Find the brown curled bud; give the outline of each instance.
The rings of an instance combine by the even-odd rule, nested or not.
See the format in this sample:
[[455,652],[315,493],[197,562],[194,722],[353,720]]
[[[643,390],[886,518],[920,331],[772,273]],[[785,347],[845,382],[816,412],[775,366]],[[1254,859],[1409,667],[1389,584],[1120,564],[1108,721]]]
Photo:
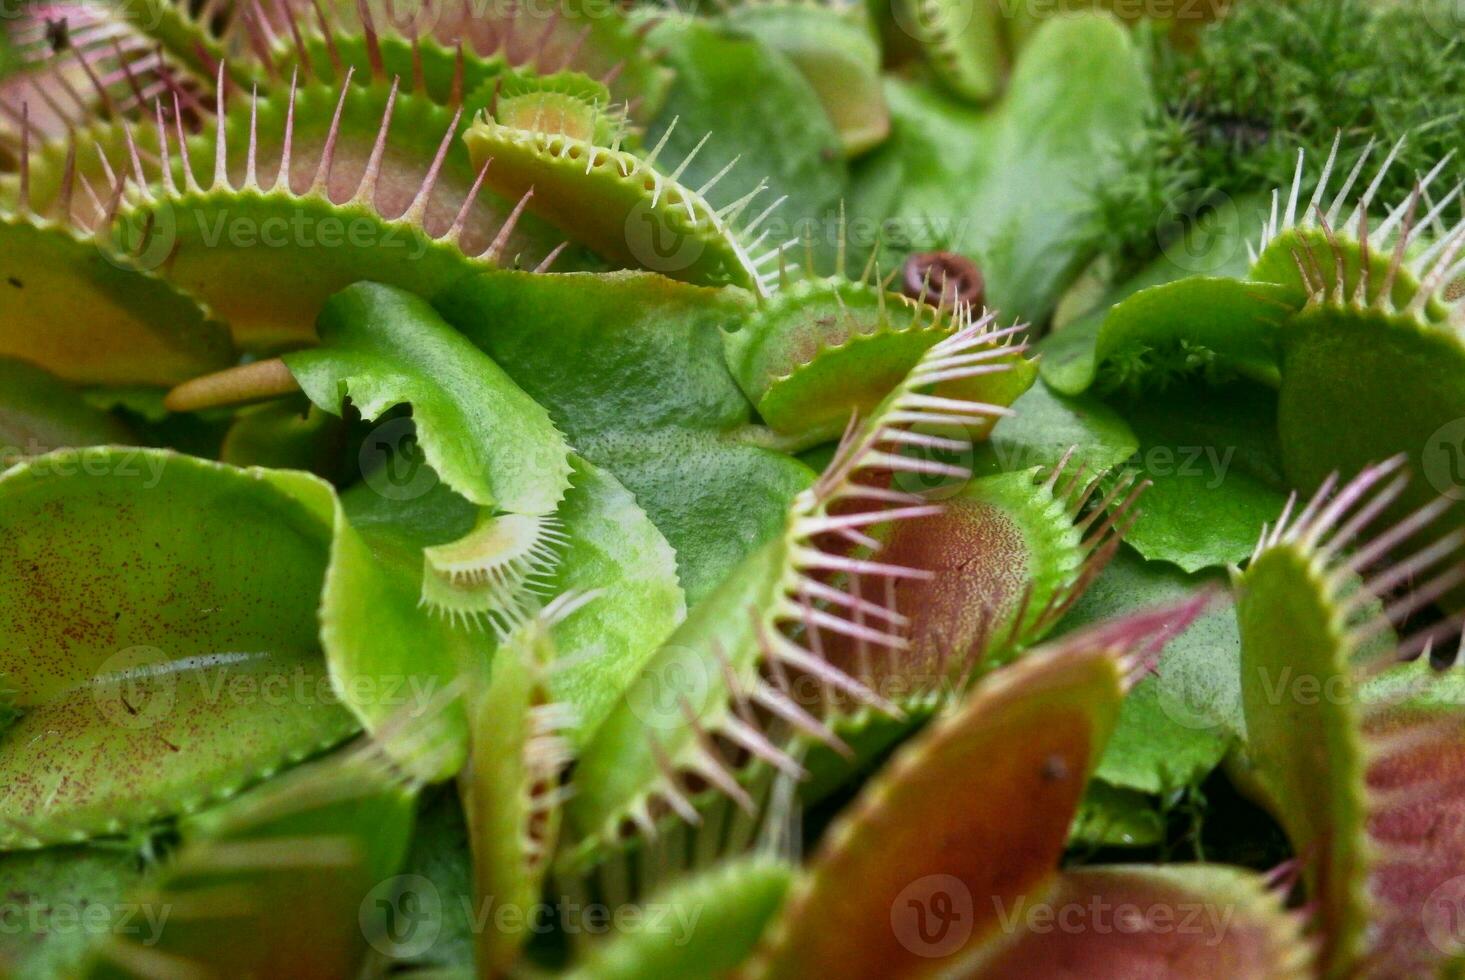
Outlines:
[[953,252],[938,251],[911,254],[903,265],[902,290],[909,297],[948,308],[960,303],[981,310],[985,300],[985,280],[976,264],[967,258]]

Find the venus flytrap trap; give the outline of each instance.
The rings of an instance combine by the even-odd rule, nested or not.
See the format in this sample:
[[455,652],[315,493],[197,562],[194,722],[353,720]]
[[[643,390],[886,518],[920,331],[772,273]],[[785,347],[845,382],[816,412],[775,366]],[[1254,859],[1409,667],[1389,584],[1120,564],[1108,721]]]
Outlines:
[[[315,600],[325,568],[328,526],[320,508],[327,487],[313,478],[285,471],[246,471],[163,451],[142,451],[160,464],[160,480],[149,487],[133,449],[59,450],[18,464],[0,477],[0,503],[7,536],[4,614],[10,646],[3,668],[20,713],[0,746],[0,768],[5,774],[0,841],[12,849],[130,831],[154,820],[202,808],[346,738],[355,724],[332,698],[289,698],[268,726],[257,726],[258,700],[222,696],[234,679],[304,678],[313,694],[325,668],[316,639]],[[95,567],[113,571],[104,595],[93,595],[86,584]],[[238,564],[265,563],[262,573],[241,579]],[[215,610],[205,624],[194,619],[199,608]]]
[[463,0],[421,5],[378,0],[316,4],[296,0],[279,3],[250,5],[252,17],[238,21],[237,36],[248,41],[246,54],[274,84],[282,83],[296,71],[324,82],[340,82],[343,73],[352,69],[377,83],[400,77],[411,91],[424,93],[440,104],[455,104],[517,67],[541,74],[569,71],[584,74],[613,89],[618,102],[634,103],[638,119],[655,113],[664,98],[670,74],[643,40],[645,29],[615,5],[573,0],[551,4],[486,4]]
[[[0,974],[21,976],[550,977],[1016,976],[1299,977],[1454,975],[1464,956],[1465,830],[1457,814],[1464,683],[1447,670],[1459,632],[1460,359],[1465,243],[1447,118],[1398,146],[1399,87],[1390,82],[1369,115],[1342,83],[1337,108],[1300,107],[1299,162],[1280,128],[1221,118],[1228,92],[1313,91],[1313,67],[1347,83],[1353,68],[1318,50],[1318,0],[1287,0],[1280,62],[1236,67],[1264,15],[1242,9],[1212,28],[1154,4],[1166,25],[1135,25],[1125,4],[904,1],[887,12],[820,0],[748,0],[687,12],[663,6],[343,0],[25,2],[0,47]],[[1359,53],[1427,27],[1455,50],[1439,8],[1364,16],[1344,3],[1332,22]],[[1267,141],[1215,159],[1217,132]],[[1407,58],[1449,98],[1452,70]],[[1214,602],[1229,565],[1235,606]],[[70,929],[68,909],[110,913]]]
[[[705,598],[651,660],[580,762],[570,816],[588,844],[616,837],[627,824],[653,831],[656,811],[667,806],[690,820],[698,819],[683,781],[689,777],[704,781],[745,806],[752,804],[725,752],[742,751],[777,767],[798,771],[798,763],[776,744],[753,711],[754,705],[819,740],[835,741],[828,728],[786,693],[789,673],[808,676],[827,697],[847,697],[897,714],[899,709],[825,657],[824,636],[853,638],[890,656],[908,648],[900,617],[867,624],[869,612],[881,609],[848,583],[850,577],[897,580],[929,577],[929,571],[844,554],[848,544],[879,549],[866,529],[934,514],[939,508],[890,485],[890,474],[936,474],[960,479],[966,471],[909,453],[909,449],[960,446],[952,437],[929,434],[931,429],[948,432],[1007,411],[1001,406],[926,393],[936,387],[983,374],[986,364],[1018,352],[993,345],[1008,332],[994,331],[987,317],[931,347],[894,390],[864,420],[854,419],[824,474],[792,502],[781,534],[753,553],[712,594]],[[686,689],[664,690],[683,676],[692,679]]]
[[113,247],[106,230],[74,219],[68,202],[76,185],[68,169],[56,207],[32,206],[27,178],[30,143],[22,142],[18,196],[0,203],[0,240],[4,240],[3,269],[8,290],[5,323],[0,339],[0,354],[36,363],[66,380],[86,384],[169,384],[229,364],[236,354],[226,328],[204,307],[160,278],[123,249]]
[[[1461,730],[1456,678],[1431,676],[1427,657],[1432,647],[1459,633],[1458,616],[1393,640],[1395,627],[1462,580],[1455,557],[1462,535],[1454,532],[1401,559],[1394,556],[1420,528],[1439,518],[1442,506],[1428,507],[1370,537],[1370,528],[1401,494],[1407,481],[1399,459],[1367,470],[1335,492],[1331,478],[1299,513],[1290,508],[1264,533],[1246,572],[1236,575],[1242,642],[1241,678],[1247,730],[1245,767],[1287,830],[1298,853],[1316,914],[1326,970],[1374,976],[1420,975],[1460,952],[1429,941],[1431,893],[1458,874],[1460,842],[1454,828]],[[1402,596],[1392,595],[1399,584],[1411,580],[1421,583]],[[1444,814],[1445,825],[1432,826],[1431,814]],[[1297,680],[1288,686],[1284,672],[1295,672]],[[1390,684],[1408,676],[1414,683]]]
[[[526,624],[503,644],[494,658],[490,676],[473,698],[469,759],[459,779],[470,840],[475,842],[474,865],[475,895],[526,910],[536,905],[550,857],[557,842],[564,790],[560,781],[572,755],[572,740],[565,734],[577,725],[571,707],[552,701],[545,677],[557,657],[551,633],[554,622],[596,596],[563,596],[545,608],[540,618]],[[526,934],[502,936],[486,929],[479,937],[478,963],[487,971],[504,972],[515,960]]]
[[[858,282],[845,278],[842,247],[836,274],[817,278],[811,265],[803,278],[790,282],[781,269],[779,288],[751,317],[735,322],[724,335],[730,370],[766,425],[795,444],[815,445],[838,437],[852,412],[868,412],[931,346],[959,332],[975,318],[971,307],[942,307],[923,293],[915,299],[890,291],[874,266],[878,254],[873,250]],[[1035,373],[1017,349],[1004,348],[977,359],[990,362],[940,390],[1008,405],[1031,384]],[[995,348],[1004,335],[994,332],[991,341]],[[859,385],[849,383],[852,377],[862,379]],[[1004,333],[1019,332],[1016,325]]]
[[[134,253],[152,256],[162,275],[219,311],[243,346],[268,349],[308,341],[324,298],[354,281],[373,280],[431,293],[472,271],[516,259],[506,254],[523,201],[505,216],[493,235],[465,240],[469,221],[483,216],[474,212],[482,170],[467,190],[437,184],[441,168],[457,134],[455,118],[444,125],[433,164],[419,179],[407,178],[405,191],[386,159],[397,95],[395,84],[388,92],[379,118],[361,139],[342,138],[343,109],[352,88],[348,78],[315,153],[304,161],[314,175],[296,186],[295,126],[293,87],[277,137],[259,141],[257,99],[248,101],[248,142],[232,150],[221,101],[210,152],[198,158],[182,135],[161,124],[162,160],[153,172],[135,163],[134,177],[109,224]],[[456,213],[445,222],[427,223],[434,196],[455,192]],[[235,234],[219,234],[242,221],[250,233],[246,241]],[[272,244],[267,233],[273,228],[283,241]],[[177,158],[181,175],[176,177],[169,156]],[[261,147],[279,149],[263,159]]]
[[[1125,692],[1146,670],[1154,648],[1200,613],[1207,599],[1202,595],[1177,608],[1156,610],[1069,637],[982,681],[963,705],[955,706],[897,754],[825,840],[823,848],[800,877],[759,950],[739,975],[750,977],[795,977],[832,964],[848,976],[922,976],[943,967],[965,976],[1053,975],[1057,962],[1089,959],[1123,975],[1123,964],[1161,955],[1186,964],[1184,975],[1306,976],[1311,952],[1300,936],[1300,919],[1286,913],[1260,877],[1216,867],[1056,870],[1077,799],[1111,731]],[[1201,936],[1081,927],[1055,938],[1005,914],[1027,902],[1090,905],[1097,898],[1175,901],[1182,895],[1194,902],[1243,906],[1243,921],[1208,945]],[[953,941],[918,918],[935,907],[938,895],[962,918],[961,934]],[[974,768],[987,771],[980,783],[960,777]],[[828,929],[807,927],[816,915]],[[861,936],[855,945],[840,937]],[[928,846],[933,834],[943,846]]]

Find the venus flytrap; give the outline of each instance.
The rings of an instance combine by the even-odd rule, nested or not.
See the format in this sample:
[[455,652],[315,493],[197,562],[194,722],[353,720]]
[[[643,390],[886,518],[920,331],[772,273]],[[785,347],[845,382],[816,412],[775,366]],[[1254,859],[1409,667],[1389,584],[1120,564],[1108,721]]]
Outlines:
[[[827,728],[786,693],[789,671],[810,676],[821,690],[897,712],[896,707],[824,657],[823,635],[850,637],[890,654],[907,648],[900,617],[866,625],[868,614],[881,609],[845,583],[846,576],[899,580],[927,578],[927,571],[846,555],[847,544],[878,546],[866,529],[932,514],[940,509],[888,484],[890,473],[964,475],[959,468],[909,454],[907,450],[956,445],[953,437],[932,435],[931,430],[950,432],[1006,411],[1000,406],[925,393],[940,385],[982,373],[982,363],[1012,353],[994,345],[989,317],[932,346],[891,394],[864,421],[854,420],[824,475],[791,504],[782,533],[749,556],[717,590],[702,600],[646,667],[576,770],[580,790],[571,805],[571,818],[588,843],[616,837],[627,823],[652,831],[657,808],[670,807],[689,819],[697,819],[682,780],[691,774],[748,806],[748,795],[718,744],[719,738],[777,767],[798,771],[797,763],[773,741],[752,711],[755,704],[797,729],[829,742],[835,740]],[[684,675],[693,679],[687,688],[665,689]]]
[[[811,265],[804,270],[805,277],[791,282],[781,270],[779,289],[750,316],[732,322],[723,336],[730,370],[767,425],[794,445],[809,445],[837,438],[852,412],[867,413],[932,345],[960,331],[976,317],[970,307],[952,308],[891,292],[876,270],[874,250],[858,282],[844,277],[844,247],[840,248],[838,273],[817,278]],[[1031,384],[1035,373],[1031,365],[1017,356],[1022,351],[1002,349],[1005,358],[992,353],[986,366],[941,391],[1009,405]],[[1004,333],[1015,334],[1023,328],[1015,325]],[[1003,334],[992,336],[994,348]]]
[[[680,280],[707,285],[731,284],[766,294],[784,243],[766,249],[756,231],[778,205],[776,200],[750,221],[740,220],[764,187],[722,206],[714,206],[706,196],[736,161],[695,189],[678,181],[702,144],[667,173],[656,165],[671,129],[643,156],[626,148],[623,133],[589,121],[610,108],[582,95],[578,113],[563,108],[556,115],[520,115],[507,105],[476,121],[464,137],[476,164],[488,166],[487,185],[502,195],[525,199],[529,209],[608,260],[629,267],[650,267]],[[675,252],[663,256],[668,243]]]
[[1125,478],[1104,494],[1098,478],[1085,480],[1083,470],[1066,460],[1052,471],[1030,470],[979,477],[935,497],[942,503],[939,512],[876,530],[883,561],[928,571],[930,578],[885,584],[854,579],[850,588],[892,623],[899,623],[910,645],[896,656],[882,656],[859,638],[832,636],[825,641],[828,660],[901,709],[897,718],[846,698],[832,713],[825,698],[810,699],[808,708],[826,714],[831,730],[851,749],[842,754],[818,743],[808,746],[806,765],[812,776],[800,789],[806,799],[817,800],[864,769],[913,730],[961,698],[977,679],[1026,653],[1059,622],[1112,557],[1144,486]]
[[[21,463],[0,477],[0,510],[6,531],[3,614],[8,644],[3,667],[20,713],[0,747],[4,847],[30,847],[130,831],[156,820],[202,808],[346,738],[356,726],[321,684],[325,668],[315,635],[315,599],[326,567],[329,489],[313,478],[285,471],[239,470],[163,450],[62,450]],[[234,683],[276,681],[291,690],[299,677],[310,697],[287,697],[268,726],[258,726],[259,697],[229,697]],[[160,459],[162,480],[153,488],[122,466],[137,451]],[[105,593],[91,598],[89,569],[109,570]],[[240,563],[265,565],[255,576],[239,577]],[[215,610],[203,624],[195,616],[199,607]],[[80,465],[78,452],[105,466]],[[115,524],[118,513],[129,515],[125,529]]]
[[[1238,198],[1125,284],[1113,260],[1158,187],[1187,186],[1153,124],[1180,33],[1135,29],[1088,3],[908,2],[892,11],[928,59],[924,69],[878,13],[815,0],[735,2],[689,13],[647,6],[350,0],[27,4],[0,50],[0,853],[0,962],[5,976],[805,976],[1428,976],[1458,971],[1465,830],[1457,820],[1463,683],[1436,670],[1458,634],[1458,513],[1460,427],[1461,196],[1447,148],[1400,193],[1407,148],[1334,153],[1263,204],[1260,236]],[[65,931],[67,907],[166,909],[138,930]],[[9,934],[13,893],[44,916]],[[1317,498],[1263,534],[1291,491]],[[1232,563],[1237,611],[1209,604]],[[1041,373],[1027,345],[1049,329]]]
[[[1461,728],[1454,677],[1429,676],[1428,651],[1459,630],[1458,616],[1393,641],[1393,627],[1458,584],[1463,574],[1454,557],[1462,535],[1453,532],[1400,559],[1397,550],[1444,511],[1434,504],[1377,533],[1370,530],[1405,489],[1401,458],[1367,470],[1339,489],[1333,478],[1300,510],[1291,505],[1264,534],[1246,571],[1235,575],[1242,642],[1241,679],[1247,731],[1246,768],[1296,847],[1323,943],[1322,958],[1327,975],[1413,976],[1442,966],[1452,950],[1429,941],[1431,893],[1458,873],[1461,842],[1453,816],[1436,825],[1427,815],[1452,813],[1459,782]],[[1289,669],[1327,694],[1311,695],[1297,684],[1277,688],[1273,680]],[[1396,598],[1398,584],[1411,580],[1419,584]],[[1405,662],[1423,653],[1425,664]]]
[[374,746],[365,745],[300,768],[198,819],[171,861],[145,880],[131,897],[141,905],[172,910],[160,934],[147,941],[119,933],[102,937],[74,975],[89,977],[150,977],[169,970],[206,968],[202,965],[223,962],[243,972],[326,977],[351,976],[364,960],[363,929],[386,930],[371,899],[378,884],[389,879],[402,860],[413,820],[413,803],[418,787],[395,770]]
[[533,576],[549,573],[565,540],[553,515],[570,483],[569,448],[543,408],[517,387],[491,359],[447,326],[423,300],[382,287],[356,286],[330,299],[317,325],[321,346],[285,356],[290,373],[319,407],[341,415],[347,399],[370,422],[395,405],[411,404],[418,439],[429,465],[455,491],[482,509],[472,531],[456,541],[429,547],[424,553],[423,604],[448,616],[470,621],[483,616],[502,634],[522,622],[530,610],[522,593]]
[[[1157,956],[1184,963],[1187,976],[1307,976],[1312,953],[1301,937],[1301,918],[1284,911],[1261,877],[1218,867],[1151,869],[1138,866],[1057,871],[1058,862],[1078,796],[1112,728],[1125,692],[1146,670],[1154,650],[1204,608],[1203,594],[1176,608],[1155,610],[1068,637],[983,680],[964,703],[954,707],[899,752],[828,835],[822,848],[799,878],[759,950],[738,975],[750,978],[801,977],[821,963],[849,976],[927,976],[940,967],[968,976],[1051,975],[1058,962],[1077,963],[1090,957],[1109,970]],[[1072,929],[1056,935],[1032,928],[1026,920],[1007,921],[1006,912],[1025,904],[1089,906],[1098,901],[1179,902],[1243,908],[1242,920],[1209,945],[1200,935],[1155,935],[1152,930]],[[963,940],[943,946],[944,935],[923,931],[916,915],[937,894],[964,917]],[[985,772],[981,781],[962,777],[973,769]],[[807,927],[815,915],[830,929]]]
[[644,30],[617,6],[571,0],[551,5],[474,3],[466,0],[419,6],[374,0],[360,3],[336,0],[319,5],[299,0],[280,3],[252,5],[252,18],[239,20],[236,37],[247,41],[246,58],[277,86],[299,71],[303,76],[337,84],[350,69],[379,84],[399,77],[409,91],[424,93],[440,104],[454,104],[513,69],[526,69],[534,73],[579,72],[613,88],[617,102],[634,103],[638,119],[657,112],[671,75],[643,40]]
[[[571,757],[572,743],[566,733],[577,726],[571,707],[552,701],[546,681],[557,657],[551,633],[555,622],[579,604],[595,601],[596,596],[563,595],[508,638],[496,653],[490,673],[469,696],[473,700],[469,758],[459,782],[474,859],[475,896],[483,900],[528,910],[537,904],[544,874],[557,841],[564,790],[560,782]],[[500,931],[484,929],[479,935],[478,964],[488,972],[503,973],[513,965],[528,931],[502,935]]]
[[[215,307],[244,346],[266,349],[308,341],[325,297],[354,282],[370,279],[430,294],[471,271],[515,260],[507,254],[522,200],[491,237],[464,241],[477,197],[478,180],[464,190],[437,183],[456,133],[456,119],[444,124],[432,167],[402,187],[386,158],[396,101],[396,87],[388,91],[369,136],[359,140],[341,137],[343,110],[351,89],[348,79],[313,156],[313,176],[296,185],[295,131],[294,88],[276,139],[258,140],[258,105],[253,97],[244,110],[248,125],[246,145],[232,149],[221,100],[210,152],[196,157],[183,135],[161,123],[162,158],[154,171],[139,164],[110,224],[135,254],[150,255],[164,277]],[[453,193],[457,213],[445,223],[428,223],[428,212],[445,193]],[[253,233],[248,240],[207,233],[243,221]],[[303,227],[309,234],[292,233],[274,247],[264,232]],[[261,146],[278,150],[262,160]],[[253,288],[241,289],[243,276]]]

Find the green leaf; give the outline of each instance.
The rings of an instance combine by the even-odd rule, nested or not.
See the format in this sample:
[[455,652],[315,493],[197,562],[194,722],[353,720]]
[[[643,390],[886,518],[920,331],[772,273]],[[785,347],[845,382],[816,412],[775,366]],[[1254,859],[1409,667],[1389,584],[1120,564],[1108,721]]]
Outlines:
[[[1230,603],[1211,609],[1167,643],[1158,660],[1156,672],[1140,681],[1123,704],[1117,727],[1097,770],[1097,777],[1114,788],[1156,795],[1199,784],[1219,763],[1229,747],[1245,728],[1241,715],[1239,676],[1240,639]],[[1218,575],[1188,575],[1167,562],[1145,561],[1128,548],[1121,549],[1059,624],[1064,632],[1175,601],[1216,580]]]
[[[423,548],[456,540],[471,528],[479,510],[428,473],[422,477],[428,492],[416,497],[386,496],[368,481],[342,494],[334,518],[329,570],[320,599],[320,633],[335,689],[367,730],[376,736],[408,706],[421,713],[433,699],[446,696],[460,676],[472,677],[487,664],[495,645],[492,633],[460,626],[422,606]],[[400,763],[427,780],[446,779],[458,771],[466,757],[467,716],[456,698],[414,730],[411,744],[387,738],[386,747]]]
[[1123,411],[1141,444],[1133,463],[1141,476],[1153,483],[1140,499],[1139,516],[1124,538],[1147,559],[1169,561],[1190,572],[1242,561],[1251,553],[1263,524],[1275,518],[1285,502],[1274,437],[1275,397],[1266,389],[1245,383],[1213,389],[1148,395]]
[[[401,880],[393,877],[405,857],[413,819],[415,790],[403,787],[383,760],[366,751],[339,754],[300,768],[194,820],[178,853],[129,897],[136,905],[170,913],[158,936],[136,937],[112,933],[94,948],[78,978],[151,977],[184,970],[205,973],[223,965],[239,976],[347,977],[357,975],[371,942],[402,927],[397,919],[417,912],[397,895]],[[383,923],[383,911],[394,919]]]
[[884,101],[880,71],[881,53],[865,8],[857,5],[846,7],[781,3],[777,4],[738,4],[729,7],[721,16],[727,24],[785,55],[799,70],[819,98],[828,117],[838,131],[846,155],[854,157],[879,144],[889,132],[889,113]]
[[312,476],[281,471],[241,470],[160,450],[101,449],[59,451],[29,460],[0,476],[0,531],[8,545],[0,554],[0,673],[7,677],[23,715],[0,742],[0,773],[7,788],[0,810],[13,829],[0,832],[2,846],[53,842],[121,831],[170,815],[192,811],[342,740],[355,726],[330,693],[317,636],[316,607],[329,549],[331,490]]
[[553,511],[569,484],[568,447],[545,410],[521,390],[494,361],[446,324],[424,300],[394,287],[362,283],[343,290],[328,300],[317,324],[322,346],[286,355],[286,364],[314,404],[339,416],[347,397],[368,421],[395,405],[411,403],[420,442],[433,469],[456,491],[477,504],[519,514],[540,515]]
[[6,885],[0,900],[0,963],[11,962],[17,969],[4,975],[15,980],[45,980],[74,974],[90,944],[115,930],[130,933],[145,941],[161,928],[162,909],[140,908],[127,902],[128,894],[142,879],[141,861],[122,847],[109,848],[78,846],[0,855],[0,878]]
[[573,706],[576,716],[575,743],[585,745],[657,648],[685,617],[686,603],[677,578],[675,553],[629,492],[611,474],[575,457],[574,485],[558,513],[570,540],[547,592],[594,596],[554,624],[552,638],[561,660],[568,661],[552,672],[548,688],[555,701]]
[[36,456],[57,448],[130,443],[133,438],[127,427],[114,416],[89,404],[81,395],[43,369],[24,361],[0,358],[0,471],[26,456]]
[[729,372],[723,354],[720,325],[745,313],[751,301],[742,291],[701,289],[646,273],[536,275],[502,270],[464,280],[436,302],[445,318],[488,353],[531,397],[544,406],[581,455],[619,478],[675,549],[682,584],[691,605],[707,593],[742,559],[779,527],[789,500],[812,480],[812,472],[793,458],[739,441],[751,423],[752,409]]
[[1136,791],[1116,788],[1097,778],[1090,783],[1070,829],[1069,846],[1143,848],[1159,845],[1165,838],[1165,821],[1153,797]]
[[1089,473],[1105,472],[1130,459],[1139,447],[1134,433],[1115,410],[1091,396],[1068,396],[1057,393],[1044,382],[1035,384],[1012,405],[1016,415],[998,420],[989,439],[976,447],[972,470],[978,474],[1020,470],[1035,466],[1054,467],[1073,449],[1072,466],[1083,465]]
[[[441,913],[436,932],[427,942],[414,931],[403,931],[385,937],[389,945],[383,951],[396,963],[408,963],[414,970],[443,969],[462,969],[469,976],[473,974],[475,913],[472,878],[472,867],[465,817],[456,792],[446,791],[431,797],[429,791],[416,819],[411,849],[402,873],[433,886],[428,894],[437,896]],[[423,921],[423,928],[430,928],[429,922]]]
[[568,980],[641,980],[648,977],[676,977],[680,980],[715,980],[729,975],[747,958],[782,902],[793,876],[788,864],[766,857],[751,857],[732,861],[652,895],[648,908],[656,909],[662,925],[654,927],[649,916],[637,916],[624,931],[591,947],[576,968],[565,975]]
[[891,140],[861,164],[852,196],[854,214],[883,222],[912,251],[946,248],[974,257],[987,281],[986,303],[1005,316],[1042,324],[1092,251],[1083,243],[1092,188],[1116,172],[1119,147],[1138,138],[1152,98],[1137,52],[1125,31],[1106,17],[1085,15],[1046,22],[1019,57],[1006,96],[992,108],[979,111],[956,104],[931,88],[894,80],[886,84],[894,122]]
[[[647,141],[654,145],[678,120],[663,152],[665,161],[681,161],[708,132],[713,134],[706,148],[694,159],[682,178],[687,187],[701,187],[737,155],[740,162],[716,185],[721,200],[734,201],[753,191],[766,178],[768,189],[754,214],[784,195],[788,198],[758,230],[771,229],[766,243],[780,246],[810,227],[817,246],[826,254],[835,246],[832,219],[848,184],[841,137],[820,99],[819,86],[800,72],[797,59],[773,45],[697,18],[670,18],[650,34],[648,43],[665,48],[667,62],[677,73],[664,107],[648,128]],[[756,78],[757,98],[749,98],[749,85]],[[783,32],[784,41],[793,43],[788,30]]]

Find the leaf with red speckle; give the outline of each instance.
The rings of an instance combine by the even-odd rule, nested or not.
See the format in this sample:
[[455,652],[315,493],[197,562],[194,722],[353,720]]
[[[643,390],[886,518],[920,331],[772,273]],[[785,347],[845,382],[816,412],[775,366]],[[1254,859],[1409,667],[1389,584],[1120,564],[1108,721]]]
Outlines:
[[331,493],[327,485],[305,474],[234,468],[158,450],[103,448],[45,454],[10,469],[0,481],[0,664],[21,714],[0,743],[0,848],[25,847],[126,831],[162,817],[195,810],[341,741],[356,725],[332,695],[317,637],[316,608],[329,550]]

